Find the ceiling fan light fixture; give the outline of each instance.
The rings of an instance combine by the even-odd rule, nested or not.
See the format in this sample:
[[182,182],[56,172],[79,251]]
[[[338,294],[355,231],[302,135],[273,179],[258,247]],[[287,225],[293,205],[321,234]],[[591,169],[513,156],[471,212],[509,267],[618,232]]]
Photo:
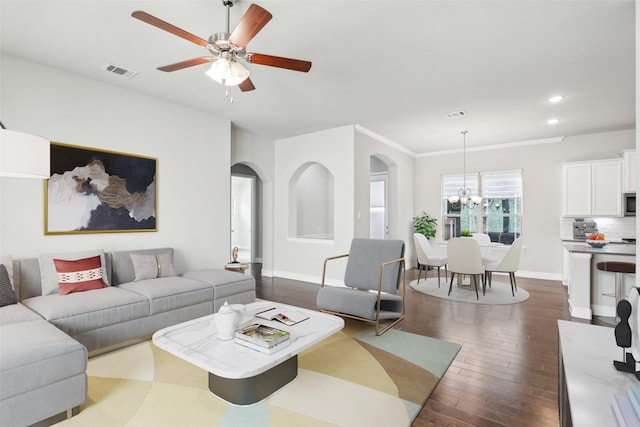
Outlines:
[[233,85],[234,86],[239,84],[248,78],[250,74],[249,70],[244,67],[243,65],[236,61],[230,61],[230,76],[227,80],[225,84],[229,86]]
[[228,78],[230,74],[230,65],[228,59],[225,57],[221,57],[212,61],[211,67],[204,73],[213,80],[220,84]]
[[224,57],[220,57],[212,62],[211,66],[205,74],[213,80],[220,84],[227,86],[236,86],[249,77],[250,72],[238,62]]

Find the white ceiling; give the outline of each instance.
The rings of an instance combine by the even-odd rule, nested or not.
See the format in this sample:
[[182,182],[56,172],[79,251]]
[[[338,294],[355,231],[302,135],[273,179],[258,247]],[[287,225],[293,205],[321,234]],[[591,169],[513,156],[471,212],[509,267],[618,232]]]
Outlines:
[[[417,154],[461,148],[461,130],[467,129],[467,146],[491,145],[635,128],[635,17],[634,0],[472,1],[257,0],[274,17],[248,45],[248,51],[313,61],[309,74],[248,64],[256,91],[245,93],[235,90],[233,105],[224,96],[224,89],[204,75],[207,64],[166,74],[154,68],[207,54],[205,49],[130,17],[133,10],[143,10],[206,40],[211,33],[224,31],[226,10],[220,0],[92,1],[64,1],[0,0],[0,51],[227,118],[240,128],[271,139],[282,138],[355,123]],[[140,72],[133,80],[102,71],[107,63]],[[251,2],[240,0],[231,9],[231,30]],[[463,109],[468,116],[449,120],[443,114]],[[566,96],[561,104],[550,104],[546,99],[555,93]],[[545,124],[551,116],[561,119],[555,127]]]

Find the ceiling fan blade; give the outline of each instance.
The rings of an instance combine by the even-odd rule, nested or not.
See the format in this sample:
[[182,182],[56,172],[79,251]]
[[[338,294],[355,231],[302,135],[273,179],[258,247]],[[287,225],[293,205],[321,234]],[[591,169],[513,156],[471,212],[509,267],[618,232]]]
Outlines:
[[251,78],[248,78],[246,79],[238,85],[238,86],[242,92],[246,92],[250,91],[255,90],[255,87],[250,79]]
[[175,71],[209,62],[211,61],[211,57],[200,57],[164,66],[156,68],[161,71],[170,72]]
[[267,11],[261,7],[252,3],[241,19],[229,38],[230,42],[237,46],[245,47],[265,25],[272,19],[272,15]]
[[270,66],[303,72],[308,72],[313,64],[308,61],[287,58],[275,56],[256,53],[248,53],[245,59],[249,62],[254,64]]
[[205,47],[209,45],[207,41],[175,26],[167,22],[153,16],[143,11],[133,11],[132,16],[137,19],[166,31],[193,43]]

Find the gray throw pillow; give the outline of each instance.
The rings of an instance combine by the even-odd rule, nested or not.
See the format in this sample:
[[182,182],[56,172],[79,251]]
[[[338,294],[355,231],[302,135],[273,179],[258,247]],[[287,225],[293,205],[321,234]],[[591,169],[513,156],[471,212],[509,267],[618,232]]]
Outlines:
[[0,264],[0,307],[13,304],[17,304],[18,300],[17,299],[11,283],[8,271],[4,264]]
[[172,252],[161,252],[163,253],[149,254],[139,254],[131,253],[130,256],[133,266],[135,276],[134,281],[138,281],[163,277],[176,276],[177,274],[174,268]]

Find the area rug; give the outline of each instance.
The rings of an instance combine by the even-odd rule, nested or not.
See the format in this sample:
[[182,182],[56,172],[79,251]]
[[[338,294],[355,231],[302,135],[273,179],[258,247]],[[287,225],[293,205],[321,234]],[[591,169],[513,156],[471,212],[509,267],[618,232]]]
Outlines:
[[362,322],[348,321],[344,329],[299,355],[298,377],[262,402],[246,407],[231,406],[208,392],[206,372],[156,347],[149,341],[90,359],[88,369],[88,397],[79,414],[56,425],[60,427],[75,426],[96,426],[159,427],[164,426],[271,427],[326,427],[330,426],[365,427],[409,426],[415,418],[460,349],[457,344],[392,329],[379,337]]
[[491,289],[487,284],[486,295],[482,296],[482,288],[480,282],[478,290],[479,299],[476,298],[475,288],[467,283],[467,285],[457,286],[457,275],[450,295],[448,297],[449,283],[450,279],[446,280],[442,277],[440,289],[438,283],[437,277],[433,278],[421,279],[419,284],[417,280],[410,282],[410,286],[414,289],[422,293],[439,298],[468,303],[494,305],[522,303],[529,298],[529,293],[524,289],[519,286],[514,296],[512,296],[510,284],[507,282],[497,281],[494,276]]

